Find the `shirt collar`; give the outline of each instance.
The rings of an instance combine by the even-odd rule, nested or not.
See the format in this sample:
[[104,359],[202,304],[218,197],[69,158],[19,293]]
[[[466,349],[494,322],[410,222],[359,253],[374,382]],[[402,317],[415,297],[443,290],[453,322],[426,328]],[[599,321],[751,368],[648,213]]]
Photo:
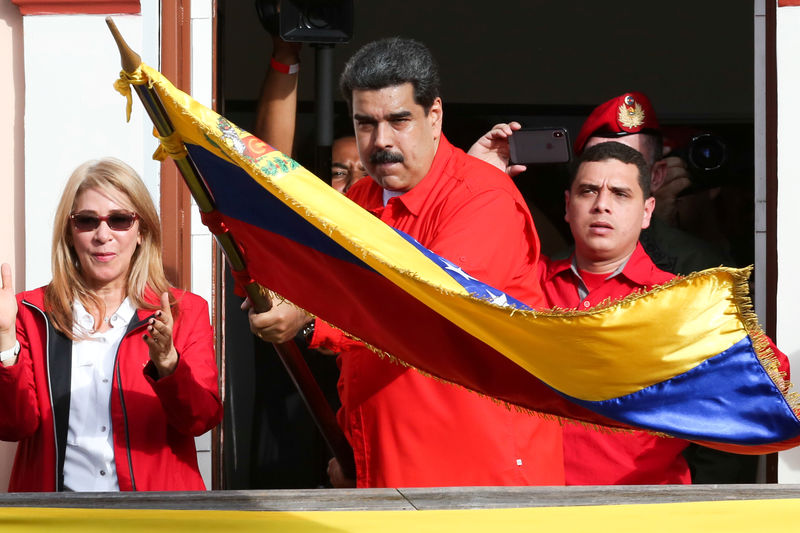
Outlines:
[[645,286],[652,285],[653,271],[657,269],[651,259],[645,251],[640,242],[637,242],[637,245],[633,253],[626,263],[622,271],[622,275],[626,276],[630,280],[636,285]]
[[[633,252],[626,262],[613,272],[606,279],[621,275],[626,277],[634,283],[640,285],[649,285],[653,268],[653,264],[649,257],[644,250],[640,242],[638,242]],[[580,279],[575,261],[575,255],[573,251],[569,258],[551,262],[545,277],[547,281],[566,271],[570,271]]]
[[398,191],[391,191],[387,189],[383,189],[382,193],[383,201],[383,206],[385,207],[389,200],[392,198],[400,196],[405,193]]
[[[115,328],[120,327],[125,328],[134,316],[136,311],[128,297],[126,297],[118,308],[109,318],[109,324]],[[80,328],[88,332],[94,332],[94,317],[88,312],[80,301],[76,299],[73,304],[73,318],[75,326]]]
[[397,201],[401,202],[410,213],[416,216],[420,213],[433,190],[437,185],[438,177],[441,176],[454,150],[454,148],[445,137],[444,134],[441,134],[435,156],[430,168],[421,181],[410,190],[397,197]]

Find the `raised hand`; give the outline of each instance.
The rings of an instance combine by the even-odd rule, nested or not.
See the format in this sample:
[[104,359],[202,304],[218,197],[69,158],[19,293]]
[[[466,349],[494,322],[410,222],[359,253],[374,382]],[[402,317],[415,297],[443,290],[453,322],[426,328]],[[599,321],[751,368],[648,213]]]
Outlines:
[[144,342],[148,345],[150,358],[156,368],[160,378],[168,376],[174,372],[178,362],[178,355],[173,343],[172,331],[174,323],[169,302],[169,294],[166,292],[161,295],[161,309],[156,312],[154,317],[150,319],[147,331],[143,336]]
[[10,349],[14,347],[16,340],[15,326],[18,307],[14,291],[11,267],[8,263],[3,263],[0,267],[0,351]]
[[476,141],[469,150],[468,154],[485,161],[513,177],[520,173],[525,171],[527,167],[523,165],[509,165],[510,160],[509,139],[513,134],[514,131],[521,129],[521,124],[513,121],[507,124],[503,123],[497,124],[488,132]]
[[677,200],[680,194],[692,184],[685,161],[678,157],[668,156],[655,163],[652,173],[652,194],[656,199],[655,216],[672,225],[677,225]]

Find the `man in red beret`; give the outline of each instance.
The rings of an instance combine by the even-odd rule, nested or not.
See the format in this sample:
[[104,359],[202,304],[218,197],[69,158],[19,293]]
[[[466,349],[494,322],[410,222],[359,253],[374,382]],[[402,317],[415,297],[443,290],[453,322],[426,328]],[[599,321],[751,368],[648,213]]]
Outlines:
[[644,155],[646,160],[651,166],[661,158],[661,133],[657,117],[649,100],[643,93],[631,92],[613,98],[595,108],[584,123],[574,143],[575,154],[580,155],[584,149],[607,140],[613,140],[632,147]]

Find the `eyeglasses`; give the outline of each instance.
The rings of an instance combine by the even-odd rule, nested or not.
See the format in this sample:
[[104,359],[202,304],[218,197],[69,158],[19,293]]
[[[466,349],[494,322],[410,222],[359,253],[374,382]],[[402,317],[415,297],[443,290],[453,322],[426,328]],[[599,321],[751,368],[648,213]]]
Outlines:
[[120,212],[115,212],[108,215],[103,216],[87,213],[71,213],[70,217],[76,230],[83,232],[92,231],[98,228],[101,222],[106,222],[110,229],[116,231],[128,231],[139,217],[136,213]]

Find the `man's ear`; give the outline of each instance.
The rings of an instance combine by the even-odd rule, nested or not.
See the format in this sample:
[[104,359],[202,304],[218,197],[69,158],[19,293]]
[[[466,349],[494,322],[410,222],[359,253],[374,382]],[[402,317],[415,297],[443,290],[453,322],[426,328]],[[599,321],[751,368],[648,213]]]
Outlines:
[[443,112],[441,97],[436,97],[428,113],[428,119],[434,134],[434,139],[438,140],[441,135]]
[[654,163],[651,169],[651,192],[654,192],[660,189],[664,184],[666,178],[667,170],[667,162],[663,159]]
[[655,207],[656,199],[651,196],[645,200],[644,205],[644,212],[643,216],[641,229],[646,229],[650,224],[653,212]]

